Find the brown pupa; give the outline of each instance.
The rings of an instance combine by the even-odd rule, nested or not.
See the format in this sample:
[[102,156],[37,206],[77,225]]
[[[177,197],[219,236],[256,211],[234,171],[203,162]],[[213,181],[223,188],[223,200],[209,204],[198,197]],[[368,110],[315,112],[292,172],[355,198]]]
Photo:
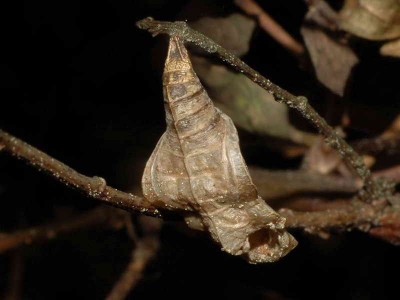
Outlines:
[[275,261],[285,255],[297,245],[296,241],[284,228],[285,219],[279,215],[259,197],[240,151],[237,131],[231,119],[214,106],[194,71],[185,47],[179,37],[171,37],[163,77],[163,83],[167,128],[157,145],[146,165],[142,181],[144,196],[155,205],[169,209],[182,211],[189,226],[198,229],[207,230],[224,251],[234,255],[241,255],[252,263]]

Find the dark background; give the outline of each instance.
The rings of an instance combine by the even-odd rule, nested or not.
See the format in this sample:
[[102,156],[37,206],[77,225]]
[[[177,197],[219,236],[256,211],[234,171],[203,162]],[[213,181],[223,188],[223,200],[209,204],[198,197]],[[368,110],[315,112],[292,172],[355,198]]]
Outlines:
[[[173,20],[180,18],[188,1],[76,0],[13,1],[10,8],[0,3],[0,14],[4,24],[1,29],[0,84],[0,127],[26,141],[85,174],[103,176],[110,185],[126,190],[140,190],[140,180],[145,163],[165,127],[162,97],[160,64],[166,55],[160,38],[153,39],[149,34],[134,27],[135,21],[150,15],[158,19]],[[221,252],[209,239],[179,231],[174,224],[165,224],[161,236],[161,248],[157,257],[147,269],[142,282],[129,296],[136,299],[147,299],[155,297],[245,299],[387,299],[398,290],[399,249],[363,234],[349,233],[325,240],[295,232],[300,245],[279,263],[255,266]],[[23,299],[101,299],[106,295],[128,261],[132,244],[124,231],[93,229],[62,236],[50,242],[23,248],[25,268],[23,290]],[[5,154],[0,154],[0,231],[10,231],[55,220],[61,212],[81,212],[97,205],[96,201],[86,198]],[[244,59],[251,65],[280,85],[294,93],[308,95],[323,114],[325,106],[316,100],[323,89],[298,66],[298,62],[264,33],[258,29],[253,37],[251,50]],[[360,66],[356,73],[364,76],[353,93],[368,102],[368,109],[379,107],[372,99],[379,99],[380,105],[389,98],[389,107],[398,109],[398,95],[393,95],[391,89],[399,78],[387,75],[400,64],[389,60],[371,60],[370,64]],[[286,28],[300,40],[299,28],[307,8],[302,1],[269,1],[263,6]],[[298,161],[284,161],[270,149],[251,146],[258,137],[240,132],[244,157],[251,163],[273,168],[297,167]],[[11,253],[0,255],[0,293],[6,291]],[[214,14],[223,15],[235,10],[229,1],[221,1],[212,6],[208,1],[199,1],[202,7],[213,7]],[[191,14],[192,18],[208,15],[207,9],[199,9]],[[367,129],[356,129],[355,134],[365,134]],[[376,55],[372,49],[362,55]]]

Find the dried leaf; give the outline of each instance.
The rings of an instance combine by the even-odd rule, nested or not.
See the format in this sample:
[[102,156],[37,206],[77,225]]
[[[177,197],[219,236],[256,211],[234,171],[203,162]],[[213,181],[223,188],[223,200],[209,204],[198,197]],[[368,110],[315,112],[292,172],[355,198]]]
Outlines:
[[[349,76],[354,65],[358,63],[358,59],[352,49],[346,45],[340,43],[331,37],[319,27],[315,26],[317,22],[327,26],[332,23],[334,12],[324,1],[319,1],[307,14],[305,19],[306,23],[301,27],[301,32],[315,70],[318,80],[333,92],[343,97],[343,95]],[[326,14],[331,17],[327,20],[323,19]],[[318,12],[323,9],[323,13]]]
[[232,118],[235,124],[241,128],[254,133],[265,135],[291,141],[300,144],[311,145],[315,139],[315,135],[305,132],[300,131],[291,124],[289,118],[289,114],[287,106],[274,100],[273,96],[247,78],[242,74],[233,72],[224,66],[214,64],[205,58],[193,57],[193,63],[199,76],[210,92],[210,94],[215,101],[215,105]]
[[305,156],[304,159],[303,167],[308,170],[314,172],[321,174],[331,174],[334,170],[338,169],[341,164],[343,164],[343,160],[337,151],[330,147],[324,142],[323,138],[319,138],[313,146],[309,150]]
[[400,134],[400,116],[399,114],[385,130],[381,135],[383,138],[392,139],[398,137]]
[[382,40],[400,37],[400,0],[347,0],[344,6],[340,12],[341,28],[357,36],[372,40]]
[[303,37],[317,76],[318,80],[333,92],[338,95],[343,96],[347,81],[354,65],[358,63],[358,58],[351,49],[347,46],[340,44],[325,33],[322,30],[309,27],[302,27],[301,32]]
[[398,57],[400,58],[400,39],[399,39],[386,43],[381,47],[380,52],[383,56],[387,56]]
[[339,17],[336,11],[332,9],[330,5],[326,2],[322,0],[314,1],[310,7],[305,18],[307,21],[311,21],[320,27],[330,31],[336,31],[338,28]]
[[[286,105],[278,103],[274,100],[273,96],[254,83],[242,74],[234,72],[230,69],[222,65],[217,64],[206,58],[193,55],[192,59],[194,67],[198,75],[207,88],[217,107],[232,118],[234,122],[237,126],[250,132],[269,136],[291,141],[300,144],[310,145],[314,142],[315,135],[298,130],[290,123],[288,109]],[[227,17],[221,18],[203,18],[191,24],[194,28],[211,37],[227,49],[238,55],[244,55],[249,49],[249,44],[255,25],[254,21],[240,14],[232,14]]]
[[215,18],[207,17],[202,18],[197,21],[190,24],[191,27],[201,32],[226,48],[236,55],[239,56],[243,55],[248,52],[250,44],[250,40],[254,30],[255,26],[254,20],[241,14],[234,13],[226,17]]
[[196,228],[205,227],[216,242],[220,244],[223,250],[234,255],[242,255],[251,263],[276,261],[295,247],[296,242],[292,236],[284,230],[285,220],[264,202],[258,195],[240,151],[237,132],[231,119],[219,110],[215,108],[194,71],[183,43],[176,37],[171,37],[163,78],[167,128],[146,165],[142,181],[144,195],[149,201],[173,210],[187,211],[189,226],[196,220]]
[[[354,180],[355,173],[353,169],[347,165],[338,152],[334,149],[329,146],[324,142],[324,138],[320,137],[304,156],[302,168],[309,171],[319,174],[327,175],[329,174],[338,173],[349,182]],[[367,165],[369,168],[375,163],[375,159],[370,156],[363,156],[363,163]]]

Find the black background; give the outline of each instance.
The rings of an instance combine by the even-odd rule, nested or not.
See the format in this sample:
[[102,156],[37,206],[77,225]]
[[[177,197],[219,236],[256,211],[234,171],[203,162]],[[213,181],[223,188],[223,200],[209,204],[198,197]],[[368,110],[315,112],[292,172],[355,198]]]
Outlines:
[[[114,187],[139,191],[143,167],[165,126],[161,84],[161,64],[165,56],[163,38],[152,39],[149,34],[135,28],[134,22],[149,15],[162,20],[182,19],[182,12],[188,1],[78,0],[38,0],[0,4],[3,23],[1,30],[0,85],[0,127],[37,147],[85,174],[102,176]],[[278,263],[255,266],[222,252],[206,238],[186,233],[167,223],[161,234],[162,244],[158,256],[147,269],[142,282],[129,296],[136,299],[150,299],[154,297],[237,299],[387,299],[398,290],[399,249],[386,243],[358,233],[346,233],[326,241],[295,232],[300,244],[291,254]],[[51,242],[24,248],[25,270],[23,288],[23,299],[101,299],[106,295],[129,259],[131,243],[125,232],[94,229],[61,236]],[[1,153],[0,158],[0,230],[5,231],[44,223],[56,219],[60,210],[78,212],[94,207],[97,203],[65,187],[21,162]],[[245,60],[279,84],[296,94],[304,94],[316,99],[322,90],[311,77],[298,67],[297,61],[259,29],[252,40],[252,47]],[[307,9],[301,0],[268,2],[265,7],[282,25],[299,39],[298,28]],[[279,155],[270,150],[247,146],[259,138],[240,131],[245,158],[252,163],[274,168],[296,167],[297,161],[279,162]],[[381,72],[362,65],[358,72],[372,74],[369,93],[384,93],[383,100],[392,97],[390,86],[397,80],[390,76],[384,83],[389,87],[382,90],[373,89]],[[0,255],[0,289],[6,291],[11,253]],[[213,10],[221,15],[235,11],[229,1],[220,1]],[[188,14],[191,18],[205,16],[210,3],[200,1],[204,8]],[[398,68],[398,63],[384,60],[384,68]],[[364,98],[361,87],[355,95]],[[313,100],[323,113],[324,106]]]

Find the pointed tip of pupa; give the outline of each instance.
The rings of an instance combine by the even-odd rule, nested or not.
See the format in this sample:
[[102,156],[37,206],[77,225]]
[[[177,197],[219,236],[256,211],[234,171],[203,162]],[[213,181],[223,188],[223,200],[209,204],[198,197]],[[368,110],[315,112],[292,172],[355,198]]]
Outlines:
[[181,71],[188,70],[192,68],[189,56],[186,48],[180,38],[175,36],[170,38],[168,52],[165,64],[164,72]]

